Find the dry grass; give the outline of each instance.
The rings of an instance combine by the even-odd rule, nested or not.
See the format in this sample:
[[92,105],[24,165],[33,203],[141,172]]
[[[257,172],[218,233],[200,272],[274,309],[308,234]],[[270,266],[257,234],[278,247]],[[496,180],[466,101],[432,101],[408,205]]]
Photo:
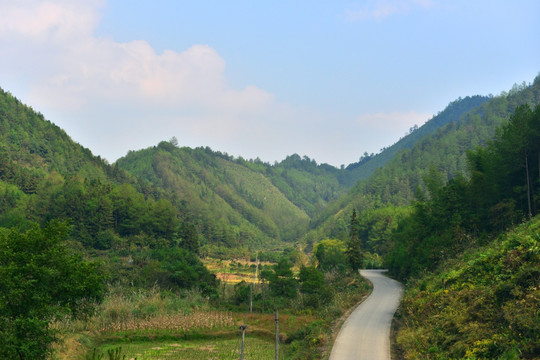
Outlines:
[[230,313],[214,311],[199,311],[189,314],[159,314],[143,318],[133,317],[124,318],[113,322],[106,322],[99,325],[99,332],[102,334],[108,334],[118,332],[148,330],[168,330],[176,333],[189,332],[195,330],[199,331],[232,328],[236,323]]

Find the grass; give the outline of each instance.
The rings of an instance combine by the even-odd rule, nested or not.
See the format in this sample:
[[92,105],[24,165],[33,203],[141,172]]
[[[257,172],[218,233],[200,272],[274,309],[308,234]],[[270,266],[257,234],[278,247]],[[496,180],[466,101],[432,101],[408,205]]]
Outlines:
[[[162,290],[157,287],[143,290],[120,287],[111,288],[105,300],[96,309],[95,315],[86,319],[74,320],[67,318],[52,325],[63,334],[64,342],[57,344],[56,360],[77,359],[92,359],[92,352],[94,348],[107,359],[107,351],[122,346],[122,355],[113,359],[143,359],[239,359],[238,349],[235,356],[234,351],[240,335],[239,326],[247,323],[245,359],[268,359],[274,356],[275,321],[273,313],[259,313],[260,309],[255,306],[253,314],[247,314],[243,306],[227,306],[234,289],[234,284],[223,284],[223,294],[225,303],[216,305],[196,291],[183,291],[178,293]],[[332,321],[354,304],[367,292],[367,283],[357,276],[327,275],[328,284],[332,284],[333,299],[319,309],[305,308],[301,296],[289,303],[279,315],[280,340],[284,344],[282,348],[290,359],[319,359],[331,341]],[[251,271],[251,265],[223,262],[225,269]]]
[[[172,360],[179,359],[201,360],[218,359],[238,359],[240,354],[240,331],[238,337],[231,339],[225,339],[221,338],[211,339],[201,339],[185,341],[165,341],[149,342],[127,343],[111,343],[98,348],[98,352],[105,353],[109,350],[121,347],[121,353],[126,356],[126,359],[135,359],[139,360],[154,359]],[[274,355],[274,342],[253,336],[247,336],[245,340],[244,349],[244,359],[248,360],[271,359]]]

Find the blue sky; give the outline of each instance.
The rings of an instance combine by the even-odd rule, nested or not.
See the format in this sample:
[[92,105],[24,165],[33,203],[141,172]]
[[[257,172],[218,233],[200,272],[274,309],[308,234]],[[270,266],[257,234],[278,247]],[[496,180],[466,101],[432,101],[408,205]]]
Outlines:
[[205,146],[234,155],[274,162],[295,153],[338,166],[356,161],[365,152],[375,152],[395,142],[415,124],[420,125],[460,96],[498,94],[511,88],[514,83],[530,82],[540,73],[540,1],[387,0],[357,1],[194,1],[75,0],[0,1],[0,86],[41,112],[50,120],[66,130],[74,140],[112,162],[129,151],[147,147],[176,136],[181,146]]

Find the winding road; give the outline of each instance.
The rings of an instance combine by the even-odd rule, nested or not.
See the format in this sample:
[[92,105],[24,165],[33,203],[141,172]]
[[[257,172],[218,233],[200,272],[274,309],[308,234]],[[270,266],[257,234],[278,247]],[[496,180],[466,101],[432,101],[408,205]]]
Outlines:
[[390,360],[390,333],[391,323],[404,289],[400,283],[383,275],[384,270],[361,270],[361,275],[368,279],[373,285],[373,290],[370,296],[356,308],[344,323],[337,337],[330,355],[330,360]]

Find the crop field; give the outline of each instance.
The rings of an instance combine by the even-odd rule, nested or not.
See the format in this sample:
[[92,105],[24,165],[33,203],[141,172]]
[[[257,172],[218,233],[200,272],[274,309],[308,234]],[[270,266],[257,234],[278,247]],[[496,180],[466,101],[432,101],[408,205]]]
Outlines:
[[[230,284],[235,284],[242,281],[253,282],[256,262],[243,260],[236,261],[228,260],[223,260],[208,258],[203,259],[203,261],[208,270],[215,274],[223,282]],[[259,262],[259,271],[264,267],[269,267],[273,264],[269,262]]]

